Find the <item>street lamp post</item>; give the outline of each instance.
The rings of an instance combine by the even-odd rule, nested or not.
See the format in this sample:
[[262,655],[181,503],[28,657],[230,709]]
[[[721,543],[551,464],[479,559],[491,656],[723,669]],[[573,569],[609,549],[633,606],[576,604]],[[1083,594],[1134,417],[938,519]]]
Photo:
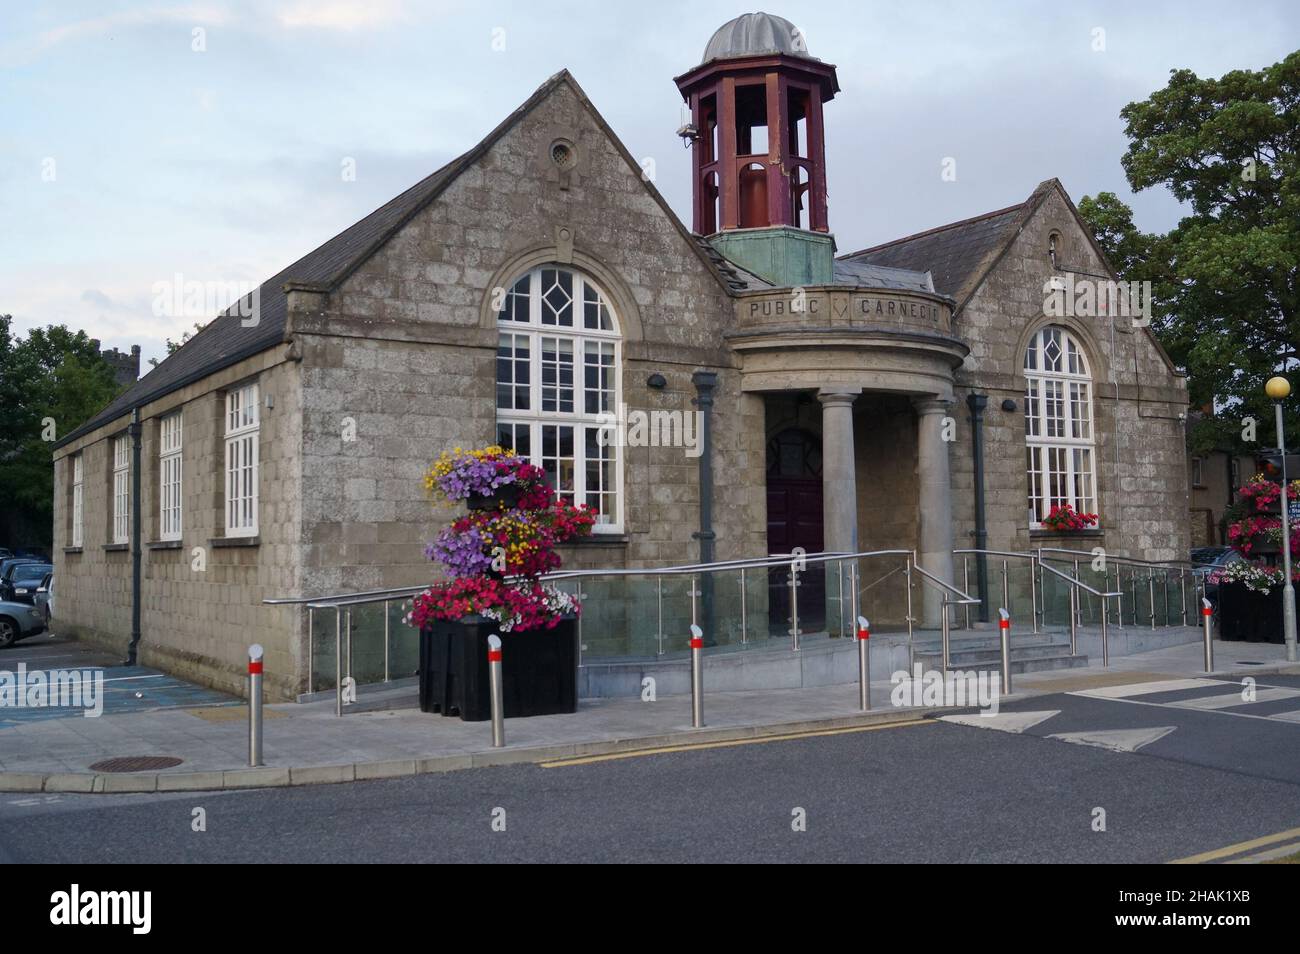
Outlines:
[[1275,416],[1278,446],[1281,457],[1282,480],[1281,491],[1281,519],[1284,586],[1282,598],[1284,635],[1288,662],[1297,662],[1297,634],[1294,587],[1292,581],[1288,491],[1286,465],[1286,448],[1284,432],[1282,402],[1290,394],[1291,386],[1285,377],[1275,376],[1265,384],[1266,394],[1275,402]]

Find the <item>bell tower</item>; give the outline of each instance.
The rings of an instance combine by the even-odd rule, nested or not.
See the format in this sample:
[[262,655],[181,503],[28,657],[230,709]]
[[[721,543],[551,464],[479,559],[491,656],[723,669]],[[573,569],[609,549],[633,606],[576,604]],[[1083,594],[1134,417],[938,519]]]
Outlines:
[[722,26],[709,41],[701,64],[674,80],[690,110],[691,121],[679,132],[693,149],[693,231],[705,236],[728,258],[778,284],[800,285],[831,281],[834,247],[827,216],[823,107],[839,90],[835,67],[809,56],[802,34],[787,19],[756,12],[739,17]]

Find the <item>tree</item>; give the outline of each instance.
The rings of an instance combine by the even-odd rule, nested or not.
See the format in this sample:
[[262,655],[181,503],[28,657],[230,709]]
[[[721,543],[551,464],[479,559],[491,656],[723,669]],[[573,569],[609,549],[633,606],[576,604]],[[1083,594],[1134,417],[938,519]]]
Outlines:
[[54,442],[79,426],[101,409],[120,392],[113,369],[84,332],[73,332],[63,326],[33,329],[19,342],[11,332],[11,315],[0,315],[0,408],[0,486],[5,488],[1,543],[47,547],[52,543],[53,483],[52,453]]
[[[183,332],[179,341],[174,341],[168,337],[165,341],[166,355],[170,356],[181,348],[193,335],[202,330],[206,323],[194,322],[194,332],[187,330]],[[153,367],[157,367],[160,362],[158,358],[150,358],[149,362]]]
[[[1130,144],[1121,161],[1130,185],[1138,191],[1163,183],[1191,211],[1166,235],[1144,234],[1133,223],[1131,210],[1111,192],[1082,200],[1080,210],[1120,274],[1127,279],[1153,282],[1153,327],[1175,362],[1187,371],[1193,405],[1216,404],[1221,415],[1198,423],[1192,437],[1195,450],[1238,443],[1244,417],[1257,419],[1262,444],[1271,443],[1273,413],[1262,386],[1271,375],[1300,366],[1300,51],[1261,71],[1238,70],[1217,79],[1201,79],[1189,70],[1174,70],[1166,87],[1121,110]],[[1295,434],[1300,415],[1288,412],[1288,432]]]

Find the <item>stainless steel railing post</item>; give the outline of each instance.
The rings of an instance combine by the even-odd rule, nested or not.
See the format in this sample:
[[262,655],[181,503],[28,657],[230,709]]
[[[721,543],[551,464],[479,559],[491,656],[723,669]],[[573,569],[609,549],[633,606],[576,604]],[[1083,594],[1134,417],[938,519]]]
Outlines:
[[656,577],[657,591],[657,637],[658,649],[657,654],[661,656],[665,654],[665,635],[663,621],[663,576]]
[[949,604],[946,592],[944,593],[941,602],[941,635],[943,668],[946,672],[950,667],[950,637]]
[[1182,624],[1185,628],[1188,624],[1188,609],[1186,587],[1186,570],[1179,569],[1179,581]]
[[1036,635],[1039,631],[1038,619],[1039,613],[1039,602],[1038,595],[1041,582],[1041,568],[1036,572],[1036,565],[1041,567],[1042,553],[1041,547],[1037,552],[1037,560],[1031,559],[1029,569],[1029,573],[1031,593],[1031,630]]
[[[1002,594],[1003,598],[1002,602],[1004,608],[1009,608],[1010,604],[1009,593],[1008,561],[1004,559],[1002,562]],[[1032,574],[1032,566],[1031,568],[1031,576]]]
[[1104,668],[1108,667],[1108,605],[1106,600],[1103,596],[1102,603],[1101,636],[1102,644],[1103,666]]
[[740,605],[741,627],[741,644],[746,645],[748,641],[747,636],[747,603],[746,570],[742,567],[740,570]]
[[905,561],[906,593],[906,615],[908,642],[909,665],[908,670],[910,675],[914,668],[914,616],[912,570],[912,562],[909,556]]
[[[969,558],[963,554],[963,590],[966,594],[970,592],[969,572]],[[964,627],[967,631],[971,629],[971,621],[970,604],[964,604],[963,608],[964,612]]]
[[384,682],[390,681],[390,609],[389,600],[383,601],[384,625]]
[[336,688],[336,715],[341,717],[343,706],[343,696],[344,690],[342,672],[342,641],[341,637],[342,627],[342,612],[340,608],[335,606],[336,620],[335,634]]
[[1149,570],[1148,579],[1150,619],[1150,627],[1153,631],[1156,627],[1155,618],[1154,595],[1155,590],[1154,581],[1154,570]]
[[789,580],[791,611],[791,625],[790,634],[792,642],[791,647],[792,651],[800,651],[800,636],[798,610],[798,590],[799,582],[798,577],[797,564],[792,561]]
[[1078,620],[1077,616],[1078,594],[1078,590],[1076,586],[1070,585],[1069,591],[1070,597],[1070,652],[1071,656],[1077,655],[1077,634]]

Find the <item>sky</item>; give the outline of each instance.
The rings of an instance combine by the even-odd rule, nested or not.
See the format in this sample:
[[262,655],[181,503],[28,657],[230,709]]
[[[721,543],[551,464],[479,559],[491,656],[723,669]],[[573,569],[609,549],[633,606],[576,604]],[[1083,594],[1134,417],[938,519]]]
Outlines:
[[[688,154],[674,134],[685,118],[673,78],[697,64],[713,30],[753,5],[705,0],[504,3],[487,0],[310,0],[26,3],[4,0],[0,8],[0,314],[12,313],[18,330],[61,322],[126,351],[133,343],[155,359],[209,306],[214,314],[235,292],[259,283],[476,143],[552,74],[567,66],[635,158],[653,160],[655,184],[689,227]],[[825,109],[830,224],[841,254],[1020,202],[1045,178],[1058,177],[1075,200],[1109,190],[1132,204],[1139,228],[1163,232],[1178,222],[1181,207],[1163,188],[1132,194],[1119,163],[1127,144],[1118,111],[1166,84],[1171,69],[1189,68],[1202,77],[1272,65],[1300,46],[1300,5],[1293,0],[1255,0],[1248,4],[1181,2],[785,2],[764,7],[799,26],[811,55],[836,65],[842,91]],[[173,289],[195,281],[212,299],[176,305]]]

